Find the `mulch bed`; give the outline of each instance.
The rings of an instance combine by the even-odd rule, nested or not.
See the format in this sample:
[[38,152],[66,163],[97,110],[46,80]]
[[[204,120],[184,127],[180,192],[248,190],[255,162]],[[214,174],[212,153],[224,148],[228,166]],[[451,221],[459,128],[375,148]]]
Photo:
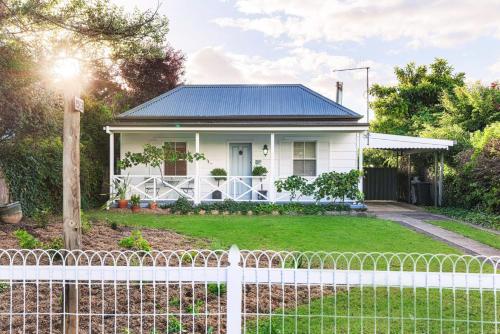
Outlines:
[[[12,225],[0,223],[0,249],[19,248],[17,239],[13,236],[13,232],[19,229],[24,229],[36,237],[43,242],[49,242],[55,238],[62,236],[62,221],[52,217],[50,224],[45,228],[38,227],[32,222],[28,220],[24,220],[19,224]],[[119,250],[118,241],[124,237],[128,237],[133,229],[130,227],[120,226],[115,230],[111,228],[111,225],[104,222],[93,222],[92,227],[90,231],[82,235],[82,249],[87,250],[101,250],[106,251]],[[164,250],[191,249],[198,249],[208,247],[210,241],[192,238],[167,230],[141,228],[142,235],[151,245],[153,249]]]
[[[79,287],[79,332],[106,333],[150,333],[154,324],[158,333],[179,333],[177,323],[183,323],[182,332],[195,333],[225,333],[226,292],[215,293],[208,285],[176,282],[165,284],[156,284],[136,282],[104,282],[80,282]],[[11,327],[13,333],[62,333],[64,288],[62,282],[27,282],[17,281],[11,286],[8,282],[0,284],[0,333],[10,332]],[[244,292],[245,312],[250,323],[255,319],[254,314],[270,314],[284,309],[294,309],[296,305],[303,304],[322,296],[332,295],[333,291],[315,286],[287,286],[262,284],[262,285],[245,285]],[[119,226],[115,231],[110,224],[103,222],[93,222],[91,230],[82,235],[82,245],[84,250],[100,250],[105,251],[120,250],[118,240],[129,235],[133,228]],[[33,222],[25,221],[16,225],[0,224],[0,249],[19,248],[17,240],[13,235],[14,230],[23,228],[43,242],[48,242],[62,235],[62,221],[54,219],[46,228],[37,227]],[[191,238],[168,230],[141,229],[143,237],[150,242],[153,249],[164,250],[182,250],[208,248],[209,240]],[[215,260],[210,259],[206,261],[210,265],[215,265]],[[191,266],[190,262],[186,263],[182,262],[182,266]]]

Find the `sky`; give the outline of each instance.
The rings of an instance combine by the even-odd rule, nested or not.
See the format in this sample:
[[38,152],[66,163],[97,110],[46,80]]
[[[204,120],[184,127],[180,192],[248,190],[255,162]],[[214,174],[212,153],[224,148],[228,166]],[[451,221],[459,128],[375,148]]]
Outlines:
[[429,64],[437,57],[445,58],[457,71],[466,73],[469,82],[480,80],[484,85],[500,79],[500,0],[442,0],[438,1],[408,0],[174,0],[113,0],[128,10],[154,8],[160,3],[159,11],[170,19],[169,43],[175,48],[182,50],[187,57],[184,82],[188,84],[245,83],[259,84],[276,83],[301,83],[334,100],[336,81],[344,82],[343,104],[361,114],[366,114],[366,71],[332,72],[336,69],[370,66],[370,83],[395,84],[394,67],[410,63]]

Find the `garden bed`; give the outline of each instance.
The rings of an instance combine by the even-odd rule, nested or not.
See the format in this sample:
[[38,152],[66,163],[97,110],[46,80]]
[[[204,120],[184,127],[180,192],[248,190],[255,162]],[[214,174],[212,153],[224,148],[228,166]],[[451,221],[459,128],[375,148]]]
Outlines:
[[[45,244],[48,244],[62,236],[63,225],[61,220],[52,218],[50,223],[45,228],[37,227],[33,221],[25,220],[21,223],[16,225],[0,224],[0,248],[5,249],[16,249],[20,247],[17,239],[14,235],[15,231],[21,229],[25,230]],[[114,230],[110,224],[104,220],[92,222],[91,228],[86,233],[82,234],[82,249],[87,250],[99,250],[110,251],[120,249],[118,245],[118,241],[123,238],[129,236],[134,227],[120,226],[119,224]],[[193,238],[168,230],[160,230],[156,229],[142,228],[142,234],[146,240],[148,240],[153,249],[186,249],[205,248],[209,246],[209,241],[201,238]]]

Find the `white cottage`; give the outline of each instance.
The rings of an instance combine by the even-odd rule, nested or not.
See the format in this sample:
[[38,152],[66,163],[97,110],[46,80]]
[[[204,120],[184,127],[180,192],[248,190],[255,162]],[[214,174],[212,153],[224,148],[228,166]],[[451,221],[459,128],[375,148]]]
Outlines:
[[[168,201],[183,196],[195,202],[220,200],[280,202],[289,201],[289,194],[276,192],[274,181],[292,175],[298,175],[311,179],[327,171],[347,172],[353,169],[362,169],[363,148],[368,146],[367,138],[368,124],[361,121],[361,115],[299,84],[279,85],[184,85],[165,93],[116,117],[116,121],[105,128],[110,135],[110,183],[116,180],[127,181],[130,185],[130,194],[139,194],[143,200]],[[115,168],[117,159],[123,158],[126,152],[142,152],[145,143],[160,146],[167,142],[179,152],[189,151],[203,153],[207,160],[190,163],[183,161],[163,164],[161,170],[146,166],[138,166],[119,171]],[[385,143],[383,149],[405,150],[409,147],[398,147],[393,135],[387,142],[380,133],[377,143]],[[217,180],[210,174],[214,168],[221,168],[227,171],[228,176],[222,180]],[[444,150],[454,143],[447,141],[434,140],[436,145],[428,149]],[[253,176],[252,171],[256,166],[264,166],[268,171],[265,176]],[[419,138],[396,136],[403,140],[402,146]],[[388,142],[394,142],[397,146],[389,147]],[[360,190],[364,180],[360,179]],[[305,201],[313,199],[301,197]],[[114,136],[119,134],[119,140]]]

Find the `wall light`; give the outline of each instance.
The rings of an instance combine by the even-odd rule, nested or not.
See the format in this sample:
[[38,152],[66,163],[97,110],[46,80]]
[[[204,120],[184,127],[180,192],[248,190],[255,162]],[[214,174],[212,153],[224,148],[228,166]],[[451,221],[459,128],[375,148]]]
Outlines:
[[267,156],[269,152],[267,144],[266,143],[263,147],[263,153],[265,157]]

